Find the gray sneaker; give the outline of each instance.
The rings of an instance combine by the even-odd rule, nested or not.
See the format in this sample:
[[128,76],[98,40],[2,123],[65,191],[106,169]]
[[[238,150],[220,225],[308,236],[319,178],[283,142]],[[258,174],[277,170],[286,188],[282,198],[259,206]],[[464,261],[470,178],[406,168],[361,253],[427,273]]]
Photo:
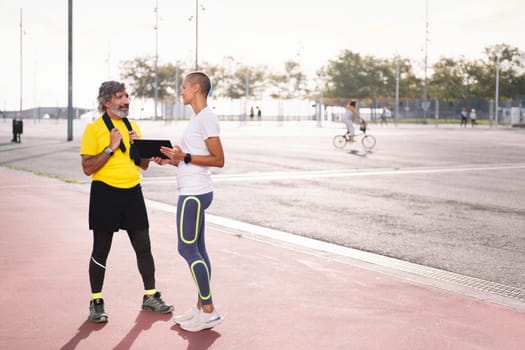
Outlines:
[[142,308],[143,310],[154,311],[161,314],[171,313],[174,309],[173,305],[168,305],[162,300],[160,292],[157,291],[153,296],[148,296],[144,295],[143,300]]
[[90,311],[89,320],[95,323],[100,323],[109,321],[108,320],[108,316],[104,309],[104,302],[102,298],[98,298],[98,299],[91,300],[90,303],[89,309]]

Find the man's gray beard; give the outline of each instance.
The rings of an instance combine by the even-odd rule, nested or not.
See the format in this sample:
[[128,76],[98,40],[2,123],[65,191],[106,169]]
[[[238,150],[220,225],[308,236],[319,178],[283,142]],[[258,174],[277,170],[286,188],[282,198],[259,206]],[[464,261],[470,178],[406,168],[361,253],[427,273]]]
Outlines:
[[112,112],[119,116],[121,118],[125,118],[129,115],[129,111],[124,111],[120,110],[117,106],[117,108],[111,108]]

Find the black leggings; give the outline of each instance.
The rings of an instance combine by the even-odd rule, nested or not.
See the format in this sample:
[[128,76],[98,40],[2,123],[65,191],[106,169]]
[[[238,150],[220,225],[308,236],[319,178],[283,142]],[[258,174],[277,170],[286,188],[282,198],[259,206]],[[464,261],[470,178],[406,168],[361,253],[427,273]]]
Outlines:
[[[93,231],[93,248],[89,266],[89,272],[91,289],[92,293],[100,293],[102,290],[106,268],[106,261],[110,251],[114,232],[107,232]],[[153,257],[151,251],[151,247],[148,229],[139,229],[137,230],[128,230],[127,232],[136,255],[138,268],[142,278],[145,290],[155,289],[155,267]]]

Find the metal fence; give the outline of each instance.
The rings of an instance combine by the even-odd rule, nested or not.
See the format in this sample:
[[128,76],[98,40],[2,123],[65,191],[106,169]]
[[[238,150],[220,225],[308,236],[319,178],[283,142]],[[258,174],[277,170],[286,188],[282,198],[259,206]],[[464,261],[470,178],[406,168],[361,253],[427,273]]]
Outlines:
[[[495,111],[495,105],[494,100],[472,99],[455,103],[444,102],[437,100],[409,99],[399,99],[397,109],[398,112],[396,116],[396,99],[369,99],[358,99],[358,108],[361,115],[373,122],[380,121],[383,110],[388,118],[400,122],[425,123],[459,123],[461,119],[461,112],[464,107],[468,113],[475,109],[477,121],[482,123],[515,124],[521,124],[525,123],[525,100],[519,100],[503,101],[498,104],[498,112],[496,116]],[[328,112],[329,120],[337,121],[344,112],[343,106],[351,99],[334,99],[332,100],[327,100],[325,109],[329,111],[337,110],[337,114]]]
[[[411,123],[459,123],[461,118],[460,113],[464,107],[469,113],[472,109],[476,109],[477,121],[483,123],[495,123],[506,125],[525,124],[525,100],[504,101],[498,104],[498,114],[494,113],[495,105],[493,100],[472,99],[455,103],[449,103],[436,100],[429,100],[425,103],[423,99],[399,99],[397,109],[395,99],[380,99],[367,98],[356,99],[359,112],[367,120],[374,122],[380,122],[383,111],[390,122]],[[351,99],[343,99],[305,100],[293,99],[261,99],[257,100],[235,99],[213,99],[208,102],[222,120],[237,120],[244,121],[253,119],[267,121],[275,120],[280,121],[289,121],[314,120],[338,122],[345,111],[344,107]],[[38,107],[19,111],[0,111],[0,118],[7,119],[67,119],[67,107]],[[161,111],[159,119],[172,120],[187,119],[193,114],[190,108],[179,103],[173,104],[163,101],[159,104]],[[150,100],[130,105],[130,117],[134,119],[151,119],[153,115],[152,108],[153,104]],[[74,108],[73,112],[75,119],[87,116],[91,119],[98,117],[98,112],[80,108]],[[250,109],[262,109],[261,118],[250,118]]]

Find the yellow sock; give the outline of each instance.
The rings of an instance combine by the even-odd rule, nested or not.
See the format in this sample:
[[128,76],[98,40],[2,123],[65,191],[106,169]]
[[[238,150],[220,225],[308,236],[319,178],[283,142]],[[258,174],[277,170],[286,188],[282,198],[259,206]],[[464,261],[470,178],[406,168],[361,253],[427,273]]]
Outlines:
[[157,292],[156,289],[152,289],[148,290],[145,290],[145,295],[147,296],[151,296],[155,294]]
[[102,298],[102,292],[97,292],[99,293],[92,293],[92,298],[93,300],[96,299]]

